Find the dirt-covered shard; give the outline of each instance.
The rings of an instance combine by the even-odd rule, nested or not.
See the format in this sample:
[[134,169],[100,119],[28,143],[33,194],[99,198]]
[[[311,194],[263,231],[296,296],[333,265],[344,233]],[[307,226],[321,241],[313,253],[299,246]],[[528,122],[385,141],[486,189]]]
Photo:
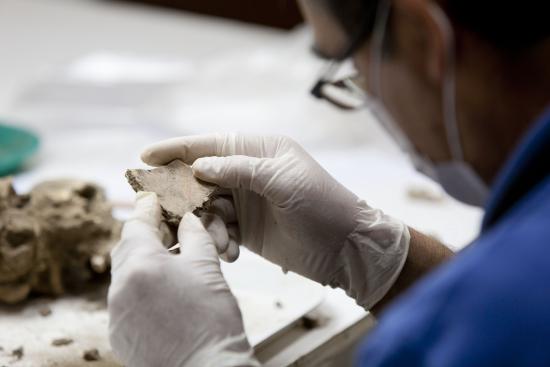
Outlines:
[[48,295],[60,295],[69,290],[78,290],[98,276],[106,274],[110,263],[109,252],[118,240],[121,225],[111,214],[111,205],[100,187],[92,183],[79,180],[56,180],[43,182],[34,187],[28,194],[22,195],[15,192],[10,179],[0,179],[0,303],[16,303],[22,301],[32,292]]
[[215,195],[219,187],[199,180],[193,174],[191,167],[179,160],[175,160],[167,165],[149,170],[139,169],[131,169],[126,171],[126,177],[129,183],[136,192],[141,191],[155,192],[157,194],[162,210],[165,221],[171,226],[177,226],[186,212],[194,212],[196,209],[205,207]]

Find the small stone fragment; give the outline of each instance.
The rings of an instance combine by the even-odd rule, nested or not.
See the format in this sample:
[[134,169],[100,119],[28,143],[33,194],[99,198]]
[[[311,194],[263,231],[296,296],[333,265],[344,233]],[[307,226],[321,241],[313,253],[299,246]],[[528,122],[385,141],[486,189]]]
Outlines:
[[306,315],[301,318],[301,326],[306,330],[311,330],[319,326],[319,322],[315,319]]
[[94,348],[84,351],[83,355],[83,359],[86,361],[97,361],[100,359],[100,355],[98,349]]
[[46,317],[52,314],[52,311],[50,307],[46,305],[42,306],[38,309],[38,312],[41,316]]
[[17,348],[13,350],[12,349],[11,355],[17,359],[17,360],[21,360],[23,358],[24,354],[24,348],[21,346]]
[[94,271],[95,272],[99,274],[102,274],[106,272],[109,267],[109,259],[107,255],[105,254],[94,254],[90,259],[90,265]]
[[69,338],[56,338],[58,339],[54,339],[51,344],[54,346],[65,346],[73,343],[74,341],[73,339]]
[[158,196],[159,202],[162,208],[164,218],[167,223],[172,226],[177,226],[185,213],[194,211],[199,208],[204,207],[213,197],[216,193],[218,187],[214,185],[198,180],[193,174],[191,167],[179,160],[175,160],[167,165],[149,170],[137,169],[131,169],[126,171],[126,177],[129,183],[136,192],[141,191],[155,192]]

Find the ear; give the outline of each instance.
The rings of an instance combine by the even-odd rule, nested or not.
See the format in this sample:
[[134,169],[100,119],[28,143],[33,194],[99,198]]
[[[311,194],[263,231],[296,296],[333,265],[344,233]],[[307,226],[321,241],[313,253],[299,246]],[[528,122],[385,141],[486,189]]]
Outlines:
[[455,58],[449,53],[454,49],[453,45],[452,30],[443,11],[434,3],[429,0],[395,0],[393,8],[392,40],[399,55],[414,67],[416,72],[421,74],[431,83],[440,84],[445,74],[445,68],[450,67]]

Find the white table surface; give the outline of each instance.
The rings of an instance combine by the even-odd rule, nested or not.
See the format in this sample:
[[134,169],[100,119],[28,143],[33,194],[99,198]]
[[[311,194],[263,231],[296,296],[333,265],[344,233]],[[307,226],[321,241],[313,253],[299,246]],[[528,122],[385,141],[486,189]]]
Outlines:
[[[72,176],[90,179],[103,184],[112,200],[127,202],[133,198],[121,173],[128,167],[140,167],[139,153],[143,146],[161,138],[187,134],[221,131],[289,135],[302,144],[333,175],[370,204],[404,220],[411,226],[435,235],[455,249],[461,248],[477,234],[481,212],[446,198],[437,203],[412,200],[407,195],[407,188],[414,184],[437,189],[432,183],[417,175],[367,112],[344,114],[310,98],[307,91],[317,76],[321,63],[309,53],[310,34],[302,28],[287,32],[183,13],[100,0],[0,0],[0,119],[32,128],[41,135],[42,145],[39,155],[15,180],[16,187],[23,191],[45,178]],[[37,100],[43,101],[44,86],[51,86],[71,63],[85,56],[100,53],[142,59],[166,60],[187,66],[189,71],[176,85],[154,89],[145,101],[123,108],[109,108],[90,114],[89,105],[82,109],[37,107]],[[324,322],[311,331],[299,330],[257,353],[267,365],[279,366],[301,361],[302,365],[312,364],[317,353],[335,343],[334,338],[360,324],[365,330],[373,324],[366,313],[340,291],[328,289],[325,299],[316,312]]]

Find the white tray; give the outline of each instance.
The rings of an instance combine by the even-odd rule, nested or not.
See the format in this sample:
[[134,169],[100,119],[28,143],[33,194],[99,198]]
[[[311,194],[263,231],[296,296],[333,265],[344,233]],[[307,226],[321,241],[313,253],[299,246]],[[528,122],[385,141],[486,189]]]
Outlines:
[[256,347],[267,342],[271,338],[291,325],[297,320],[320,304],[324,295],[324,288],[318,284],[293,273],[284,274],[279,267],[268,262],[259,256],[241,247],[241,254],[237,262],[232,264],[222,263],[222,269],[225,275],[226,279],[237,299],[243,314],[245,329],[251,344]]
[[[93,363],[94,367],[119,366],[111,351],[108,340],[108,316],[105,306],[105,291],[79,297],[64,297],[57,300],[38,299],[18,307],[0,307],[0,366],[91,366],[83,360],[82,353],[87,349],[98,348],[102,360]],[[244,249],[237,263],[223,265],[223,271],[241,307],[246,331],[252,345],[256,347],[267,342],[273,337],[292,325],[302,316],[314,308],[322,301],[324,294],[323,287],[292,273],[286,275],[277,267]],[[52,340],[61,337],[75,340],[70,345],[55,347],[51,345]],[[24,347],[24,357],[18,361],[10,352],[20,346]],[[45,305],[52,309],[51,315],[44,317],[39,314],[39,309]]]

